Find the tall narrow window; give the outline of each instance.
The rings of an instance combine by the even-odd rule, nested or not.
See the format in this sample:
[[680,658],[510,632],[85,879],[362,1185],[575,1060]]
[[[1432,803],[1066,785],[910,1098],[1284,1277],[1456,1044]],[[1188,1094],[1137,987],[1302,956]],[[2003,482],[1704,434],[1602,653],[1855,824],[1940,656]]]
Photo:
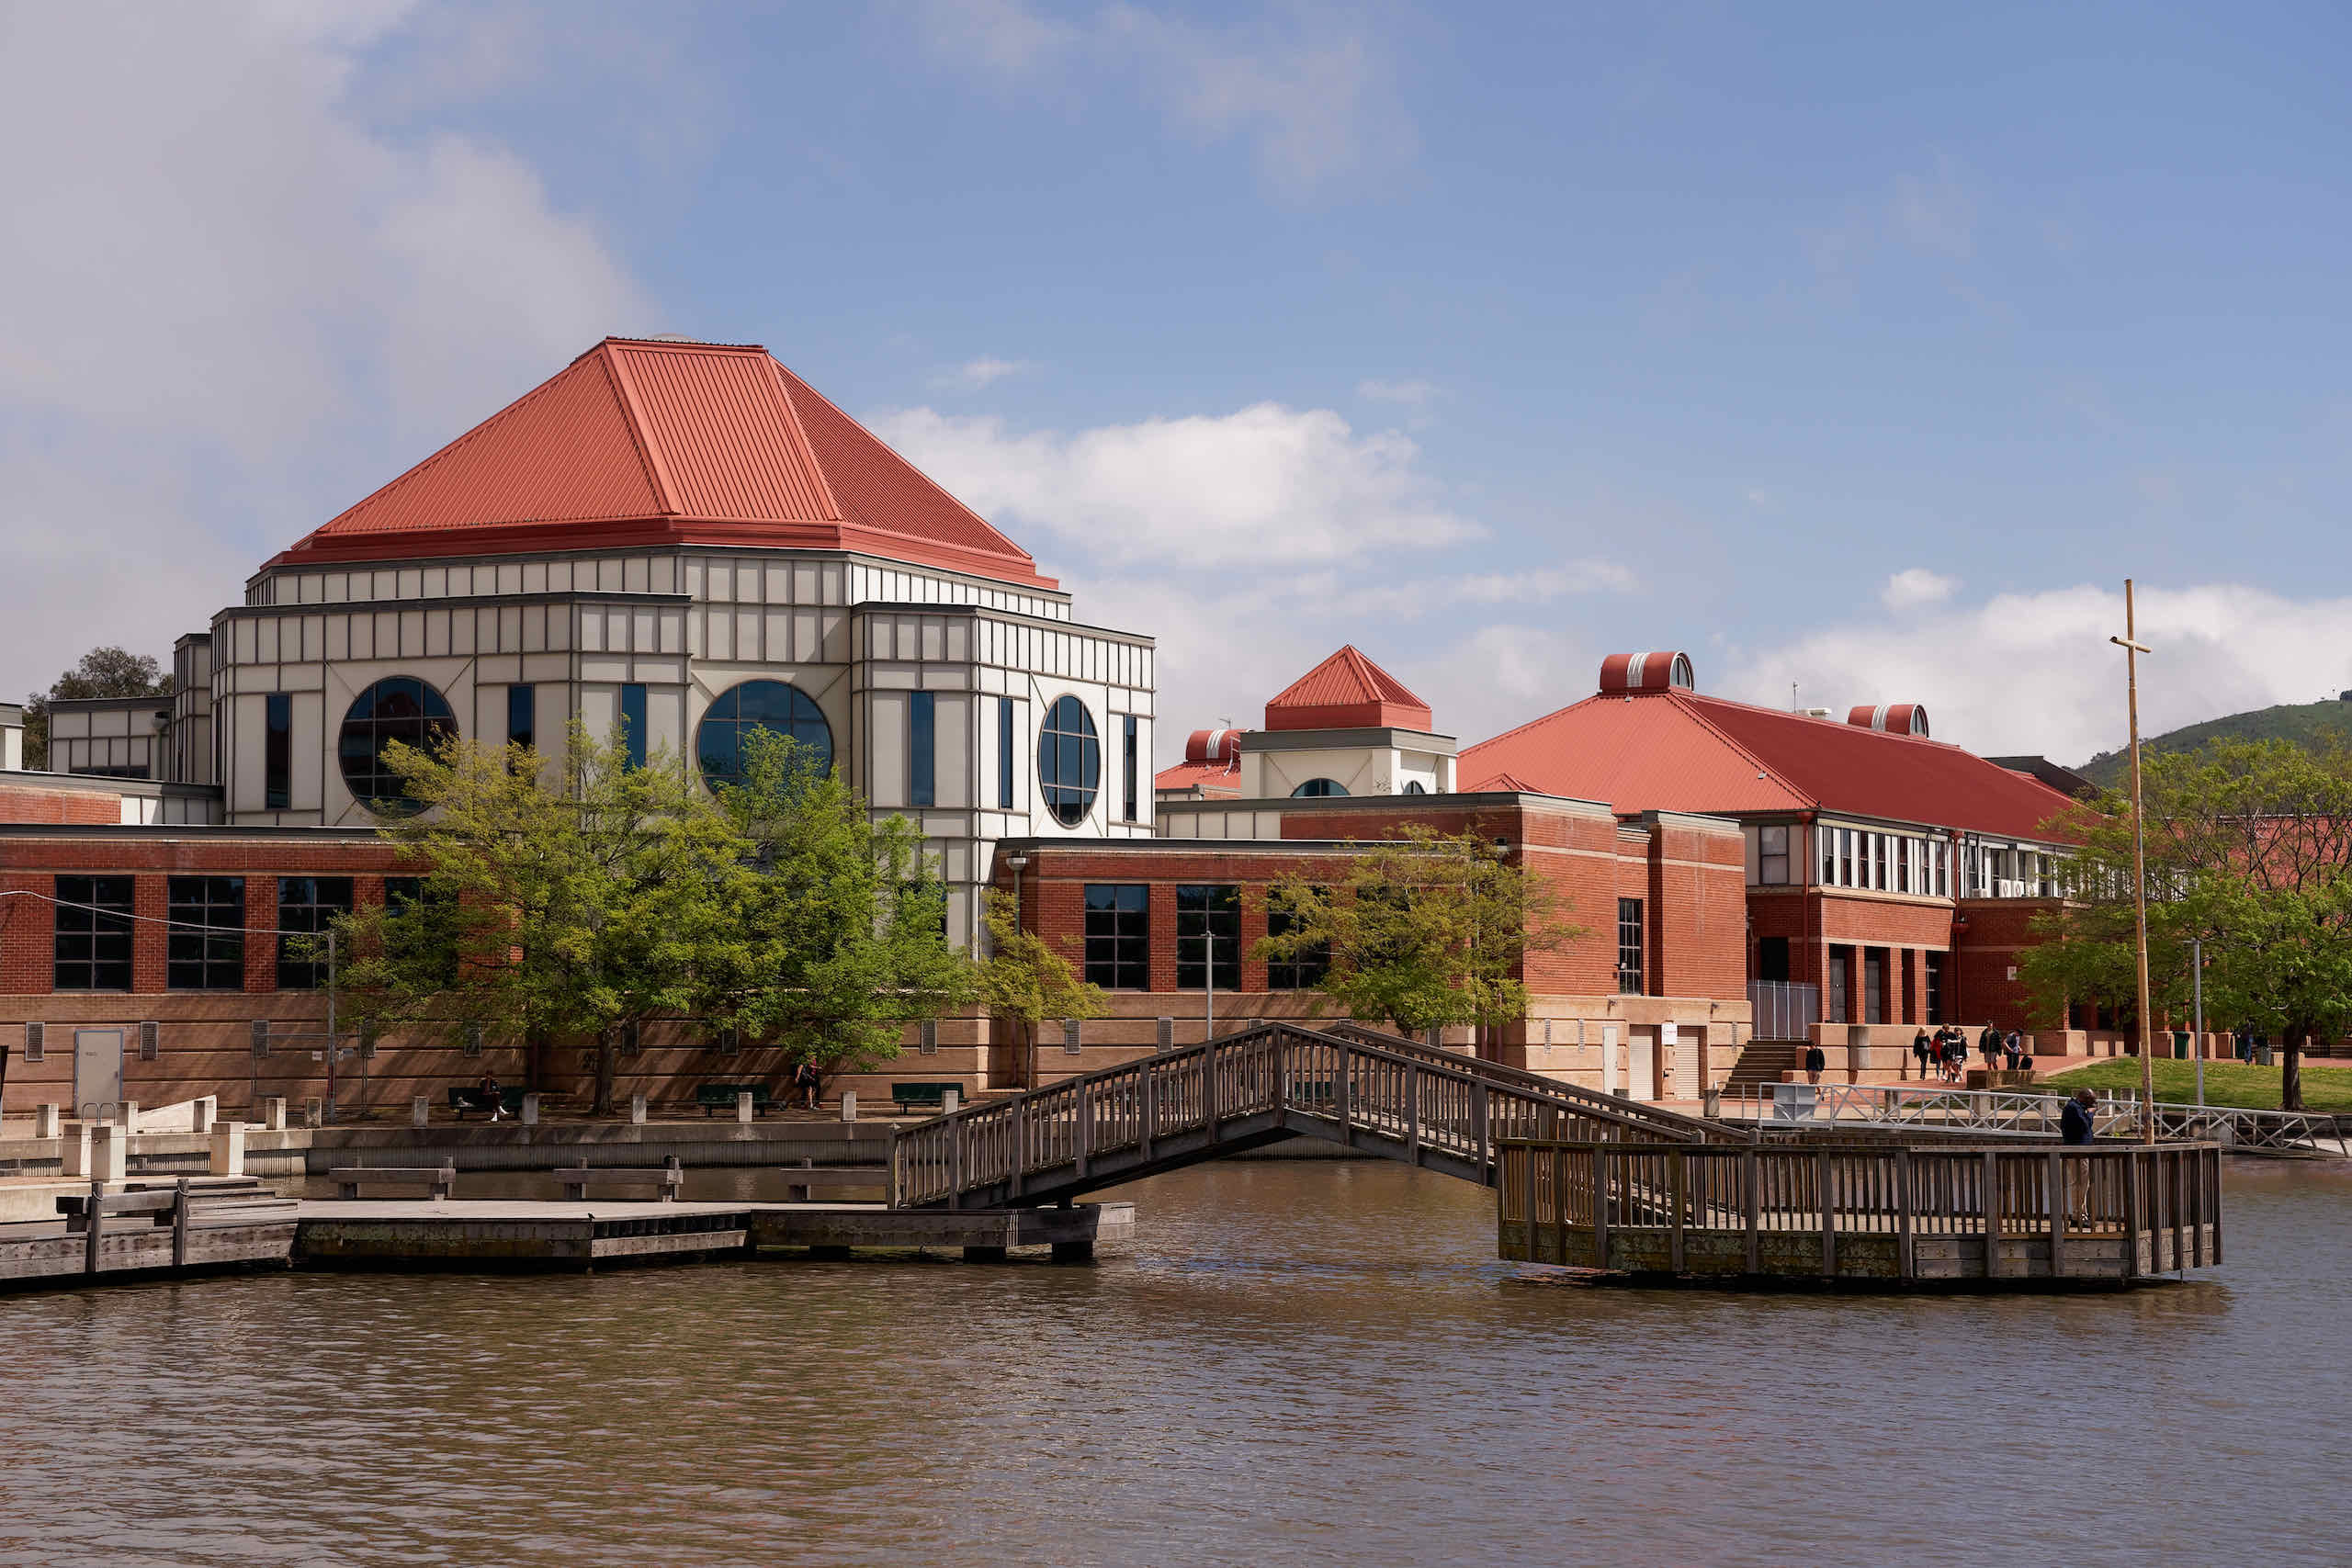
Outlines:
[[322,953],[311,951],[307,942],[297,947],[299,938],[326,931],[336,915],[349,913],[353,904],[353,883],[350,877],[282,877],[278,879],[277,987],[281,989],[317,988],[324,984],[328,969]]
[[1087,983],[1109,989],[1148,990],[1149,983],[1148,888],[1146,885],[1089,884],[1084,890],[1084,971]]
[[1015,753],[1016,740],[1014,705],[1010,697],[997,698],[997,805],[1001,809],[1012,809],[1014,806]]
[[1135,715],[1123,716],[1123,739],[1124,819],[1132,822],[1139,819],[1138,807],[1139,799],[1138,721]]
[[536,745],[536,688],[526,684],[512,684],[507,689],[507,743],[530,749]]
[[288,694],[273,694],[266,696],[265,767],[265,808],[284,809],[290,806],[291,717],[291,699]]
[[53,986],[58,990],[129,991],[132,988],[132,943],[133,877],[126,876],[59,876],[55,880]]
[[627,765],[632,769],[644,767],[647,752],[647,687],[641,683],[627,683],[620,688],[620,712],[624,728]]
[[244,982],[244,881],[236,876],[175,876],[167,880],[167,987],[176,990],[243,990]]
[[1818,849],[1819,869],[1818,882],[1821,886],[1834,886],[1836,882],[1836,829],[1816,825],[1812,830]]
[[935,696],[931,692],[916,692],[910,694],[909,776],[908,799],[911,807],[930,807],[935,805]]
[[1620,897],[1618,901],[1618,945],[1617,988],[1621,994],[1645,995],[1645,903],[1643,899]]
[[1789,841],[1790,828],[1786,824],[1764,825],[1758,829],[1758,883],[1764,885],[1783,885],[1788,882],[1790,866]]
[[1177,988],[1202,989],[1213,977],[1216,989],[1238,992],[1240,980],[1238,888],[1230,885],[1180,886],[1176,889]]
[[[1328,973],[1329,962],[1329,943],[1318,943],[1288,958],[1269,959],[1267,967],[1269,990],[1311,989],[1319,987]],[[1295,915],[1270,902],[1266,912],[1269,937],[1283,936],[1295,928]]]
[[1855,833],[1852,829],[1840,829],[1836,830],[1838,842],[1838,886],[1849,887],[1856,886],[1854,871],[1854,844]]
[[1944,953],[1937,950],[1924,953],[1925,1021],[1931,1024],[1940,1024],[1946,1021],[1942,1002],[1942,979]]

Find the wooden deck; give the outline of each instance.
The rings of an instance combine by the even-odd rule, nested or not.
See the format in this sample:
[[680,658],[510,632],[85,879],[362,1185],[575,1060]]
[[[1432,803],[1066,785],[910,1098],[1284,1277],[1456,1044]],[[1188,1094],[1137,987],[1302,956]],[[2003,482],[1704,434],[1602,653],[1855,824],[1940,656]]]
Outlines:
[[1504,1258],[1623,1274],[1730,1282],[1798,1280],[1898,1288],[1924,1284],[2125,1285],[2222,1262],[2221,1149],[2213,1145],[1955,1149],[1814,1143],[1743,1147],[1507,1139],[1498,1146],[1498,1252]]

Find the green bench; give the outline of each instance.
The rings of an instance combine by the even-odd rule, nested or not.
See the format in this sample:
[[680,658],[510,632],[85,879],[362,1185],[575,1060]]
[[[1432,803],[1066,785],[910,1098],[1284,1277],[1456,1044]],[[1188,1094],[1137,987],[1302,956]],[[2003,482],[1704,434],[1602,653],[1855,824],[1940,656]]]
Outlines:
[[764,1114],[771,1103],[770,1092],[766,1085],[759,1083],[706,1083],[696,1089],[696,1101],[705,1111],[707,1119],[715,1110],[735,1108],[738,1094],[752,1094],[754,1115]]
[[895,1108],[902,1111],[922,1109],[944,1111],[946,1092],[953,1090],[962,1097],[963,1086],[956,1082],[896,1082],[891,1087],[891,1096]]

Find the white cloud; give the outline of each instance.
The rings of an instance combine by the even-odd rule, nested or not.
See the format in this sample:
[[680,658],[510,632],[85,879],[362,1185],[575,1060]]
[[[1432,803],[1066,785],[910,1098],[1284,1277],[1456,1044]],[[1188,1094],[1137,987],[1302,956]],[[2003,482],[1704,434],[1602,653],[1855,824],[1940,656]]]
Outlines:
[[981,390],[1008,377],[1027,373],[1038,367],[1036,361],[1012,360],[984,356],[976,358],[931,378],[931,383],[935,389],[974,391]]
[[175,633],[205,626],[251,566],[386,479],[426,440],[447,437],[551,372],[605,332],[646,327],[644,296],[587,221],[557,209],[533,169],[493,141],[425,132],[396,141],[370,128],[347,100],[363,59],[408,19],[402,6],[84,6],[14,8],[0,26],[0,161],[11,197],[0,212],[0,410],[13,438],[0,451],[0,568],[10,575],[12,613],[0,620],[0,682],[45,681],[94,640],[121,640],[161,654]]
[[1341,180],[1409,159],[1417,144],[1414,130],[1391,88],[1385,50],[1358,24],[1315,7],[1275,12],[1251,26],[1214,29],[1127,0],[1102,5],[1081,19],[1068,23],[1020,0],[924,0],[916,9],[918,30],[928,51],[943,67],[978,75],[994,85],[1080,96],[1119,79],[1131,80],[1179,130],[1204,143],[1247,140],[1266,184],[1288,197],[1301,197]]
[[996,417],[951,417],[925,408],[883,412],[870,421],[878,434],[985,516],[1041,530],[1067,550],[1125,570],[1148,563],[1179,569],[1290,568],[1347,562],[1391,549],[1421,549],[1473,540],[1485,531],[1445,507],[1435,482],[1419,468],[1417,444],[1397,432],[1358,434],[1339,413],[1265,402],[1225,415],[1159,418],[1076,432],[1013,434]]
[[1939,574],[1926,568],[1910,568],[1889,576],[1881,592],[1881,603],[1892,613],[1947,601],[1961,585],[1957,578]]
[[[1747,660],[1724,689],[1727,695],[1785,707],[1792,679],[1799,682],[1804,703],[1838,710],[1853,705],[1917,701],[1928,705],[1937,738],[1990,753],[2041,753],[2069,765],[2121,744],[2126,735],[2124,656],[2106,639],[2125,626],[2120,592],[2086,585],[2005,595],[1924,617],[1830,627]],[[2293,600],[2240,584],[2212,584],[2177,590],[2144,589],[2138,595],[2138,635],[2154,651],[2141,660],[2141,713],[2144,735],[2273,704],[2323,701],[2352,681],[2352,598]]]

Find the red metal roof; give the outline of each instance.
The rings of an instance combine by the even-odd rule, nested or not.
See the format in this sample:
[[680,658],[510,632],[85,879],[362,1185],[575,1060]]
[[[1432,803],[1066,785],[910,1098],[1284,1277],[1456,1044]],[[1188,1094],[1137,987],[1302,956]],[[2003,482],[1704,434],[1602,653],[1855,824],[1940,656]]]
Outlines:
[[1504,772],[1530,781],[1544,793],[1606,801],[1623,814],[1652,809],[1725,813],[1824,810],[2019,838],[2045,838],[2044,825],[2071,804],[2066,797],[2034,780],[1945,743],[1674,690],[1636,695],[1596,695],[1463,751],[1456,766],[1461,777],[1486,777]]
[[1155,791],[1197,790],[1211,795],[1238,795],[1239,763],[1238,757],[1230,761],[1185,761],[1160,771],[1154,776]]
[[606,338],[552,378],[305,537],[277,559],[283,563],[669,543],[848,549],[1034,586],[1055,586],[1036,572],[1033,558],[758,346]]
[[1351,644],[1344,646],[1267,703],[1264,712],[1267,730],[1359,728],[1393,728],[1429,731],[1432,716],[1428,705]]

